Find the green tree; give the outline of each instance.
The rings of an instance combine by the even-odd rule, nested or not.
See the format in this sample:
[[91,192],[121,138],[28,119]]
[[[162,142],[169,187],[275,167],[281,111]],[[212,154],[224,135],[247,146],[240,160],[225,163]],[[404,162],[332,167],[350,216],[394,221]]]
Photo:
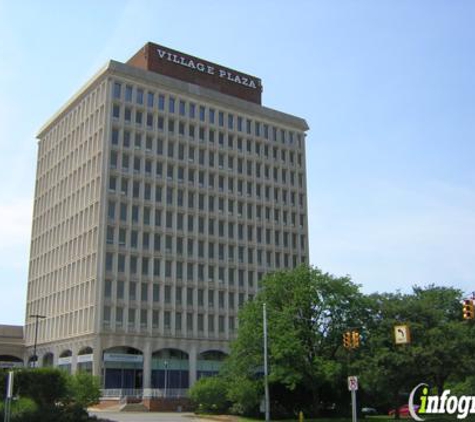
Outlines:
[[[442,392],[445,384],[451,377],[455,380],[464,378],[464,374],[474,363],[473,352],[474,343],[473,327],[461,320],[461,301],[462,293],[457,289],[446,287],[437,287],[432,285],[424,288],[414,287],[412,294],[375,294],[370,297],[370,305],[371,311],[366,322],[365,343],[355,367],[361,378],[361,383],[366,392],[373,398],[373,403],[384,408],[392,407],[397,409],[400,405],[407,402],[407,395],[419,382],[426,382],[437,387],[437,391]],[[408,323],[411,334],[411,343],[406,345],[395,345],[393,335],[394,325]]]
[[268,312],[269,380],[272,388],[277,389],[283,386],[288,392],[281,397],[288,410],[299,411],[305,403],[299,402],[298,398],[303,397],[313,413],[318,413],[326,400],[335,401],[335,396],[329,397],[328,391],[341,391],[342,375],[345,369],[345,362],[341,360],[341,335],[347,328],[361,325],[367,309],[364,298],[359,289],[348,277],[337,277],[324,273],[317,268],[302,266],[290,271],[280,271],[267,276],[262,280],[261,289],[256,298],[242,309],[239,315],[240,322],[238,336],[232,347],[232,352],[225,369],[226,374],[232,389],[240,389],[235,384],[245,379],[254,386],[253,390],[262,396],[263,344],[262,305],[266,302]]

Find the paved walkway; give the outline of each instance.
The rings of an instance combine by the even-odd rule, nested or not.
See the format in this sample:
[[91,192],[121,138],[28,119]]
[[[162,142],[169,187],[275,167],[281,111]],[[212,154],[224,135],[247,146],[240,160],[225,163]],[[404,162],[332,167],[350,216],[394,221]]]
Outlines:
[[90,411],[89,413],[98,417],[99,418],[113,422],[211,422],[210,420],[199,418],[192,413],[162,412],[115,412],[103,410],[104,411]]

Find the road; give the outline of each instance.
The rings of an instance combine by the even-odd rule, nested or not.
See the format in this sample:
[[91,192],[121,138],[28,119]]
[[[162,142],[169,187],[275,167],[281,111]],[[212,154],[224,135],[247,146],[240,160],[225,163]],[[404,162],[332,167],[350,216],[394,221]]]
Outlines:
[[101,411],[90,411],[89,413],[98,417],[99,418],[113,422],[199,422],[207,422],[207,420],[196,417],[193,413],[161,412],[123,412]]

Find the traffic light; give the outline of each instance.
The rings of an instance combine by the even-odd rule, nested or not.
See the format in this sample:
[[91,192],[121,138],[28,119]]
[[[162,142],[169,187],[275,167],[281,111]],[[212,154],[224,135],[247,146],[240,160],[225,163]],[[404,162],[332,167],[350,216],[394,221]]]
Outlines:
[[470,320],[474,319],[475,315],[474,310],[474,305],[472,300],[470,299],[468,299],[463,301],[463,318],[466,320]]
[[344,348],[349,349],[353,348],[352,347],[352,338],[351,333],[352,332],[348,331],[343,334],[343,344]]
[[360,344],[360,335],[358,331],[352,331],[351,334],[352,344],[352,348],[358,348]]

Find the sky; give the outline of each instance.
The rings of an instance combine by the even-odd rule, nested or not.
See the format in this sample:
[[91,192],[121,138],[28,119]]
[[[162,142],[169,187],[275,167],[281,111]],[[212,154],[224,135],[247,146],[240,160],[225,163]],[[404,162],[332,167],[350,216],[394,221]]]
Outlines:
[[31,222],[35,178],[38,129],[109,59],[125,62],[148,40],[262,78],[264,106],[306,118],[310,128],[306,141],[311,264],[337,276],[349,275],[366,292],[409,292],[414,285],[425,286],[431,284],[457,287],[467,293],[475,290],[474,276],[475,256],[475,52],[475,2],[466,0],[272,0],[229,2],[209,0],[183,0],[21,1],[0,1],[0,324],[24,324]]

